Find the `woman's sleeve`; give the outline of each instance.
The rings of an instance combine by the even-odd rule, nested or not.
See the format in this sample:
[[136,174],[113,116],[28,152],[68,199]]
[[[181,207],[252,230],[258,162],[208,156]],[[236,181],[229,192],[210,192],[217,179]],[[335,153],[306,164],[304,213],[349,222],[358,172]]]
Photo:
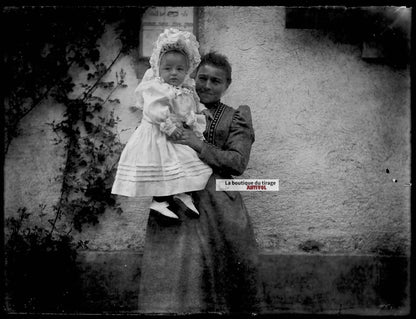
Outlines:
[[222,149],[204,141],[201,151],[199,155],[200,159],[213,168],[223,174],[239,176],[245,171],[249,160],[252,144],[255,140],[250,108],[246,105],[241,105],[235,112],[231,123],[230,132],[226,144]]

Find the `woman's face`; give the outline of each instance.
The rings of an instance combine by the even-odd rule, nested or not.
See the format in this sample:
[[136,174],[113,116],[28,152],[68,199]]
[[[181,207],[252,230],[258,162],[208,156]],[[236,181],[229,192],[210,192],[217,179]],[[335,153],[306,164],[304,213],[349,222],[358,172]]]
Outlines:
[[195,78],[196,86],[196,90],[199,96],[202,103],[212,103],[218,101],[229,86],[227,80],[226,73],[223,69],[207,64],[200,67],[197,73]]

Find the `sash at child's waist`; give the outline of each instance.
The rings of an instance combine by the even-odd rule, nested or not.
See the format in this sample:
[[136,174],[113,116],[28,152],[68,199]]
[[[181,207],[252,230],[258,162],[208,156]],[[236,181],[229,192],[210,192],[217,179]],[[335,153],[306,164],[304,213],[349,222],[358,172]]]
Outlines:
[[[170,119],[172,123],[182,125],[185,121],[185,119],[181,116],[175,114],[171,114],[170,116],[169,114],[169,119]],[[142,122],[145,122],[150,124],[159,126],[160,124],[153,121],[151,119],[144,115],[142,118]]]

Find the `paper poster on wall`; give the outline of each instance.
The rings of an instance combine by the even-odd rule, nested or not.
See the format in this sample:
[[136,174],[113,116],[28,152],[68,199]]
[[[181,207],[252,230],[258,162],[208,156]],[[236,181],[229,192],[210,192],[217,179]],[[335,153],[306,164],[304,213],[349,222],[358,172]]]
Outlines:
[[167,28],[176,28],[182,31],[188,31],[194,33],[194,7],[152,7],[147,9],[142,18],[141,37],[141,55],[145,57],[150,57],[153,49],[153,44],[157,39],[158,35],[163,32]]

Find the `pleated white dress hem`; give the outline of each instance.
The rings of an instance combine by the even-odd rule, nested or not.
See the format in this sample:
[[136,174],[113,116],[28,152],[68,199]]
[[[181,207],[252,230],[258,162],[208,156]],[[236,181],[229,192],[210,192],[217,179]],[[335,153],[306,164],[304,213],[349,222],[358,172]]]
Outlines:
[[159,127],[145,118],[129,140],[121,154],[114,183],[111,193],[130,197],[147,196],[167,196],[187,192],[197,191],[204,189],[208,180],[212,173],[212,169],[200,160],[196,152],[188,146],[180,144],[175,144],[168,140],[165,134],[160,131]]

